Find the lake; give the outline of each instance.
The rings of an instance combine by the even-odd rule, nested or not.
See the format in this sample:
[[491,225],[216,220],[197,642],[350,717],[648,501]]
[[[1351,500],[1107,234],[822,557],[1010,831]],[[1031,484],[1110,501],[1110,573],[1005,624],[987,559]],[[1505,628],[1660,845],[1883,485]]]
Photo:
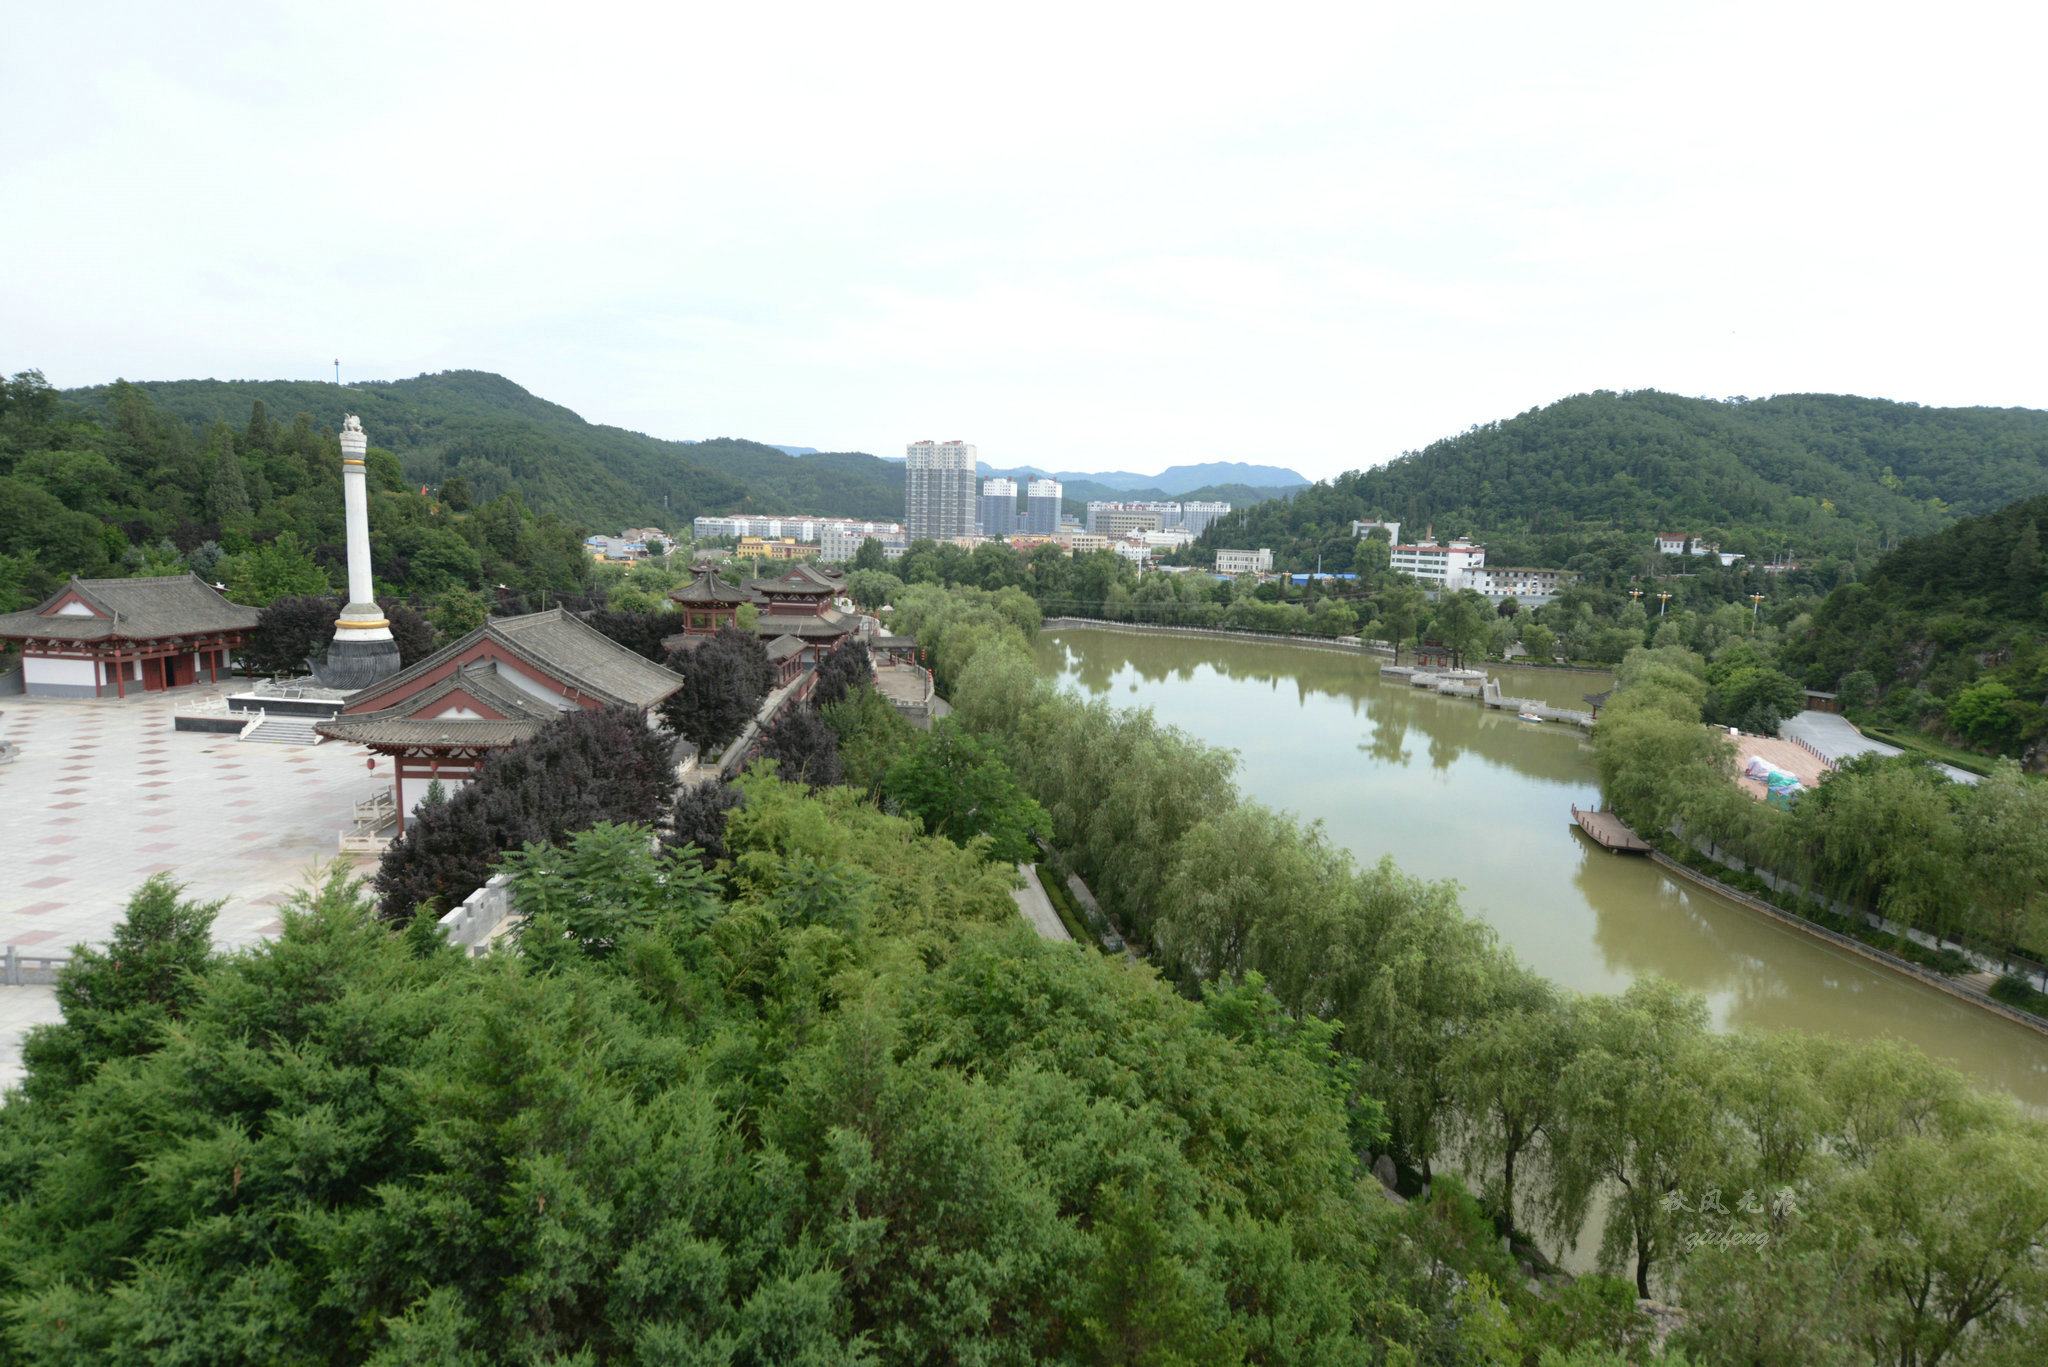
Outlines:
[[[1770,921],[1693,884],[1673,879],[1644,857],[1608,854],[1578,832],[1568,809],[1599,804],[1590,744],[1574,727],[1535,723],[1378,676],[1382,659],[1273,642],[1071,628],[1045,632],[1037,646],[1042,671],[1083,694],[1153,709],[1160,720],[1238,754],[1237,782],[1245,796],[1323,824],[1330,837],[1366,863],[1390,854],[1407,873],[1458,882],[1466,911],[1486,921],[1524,963],[1572,990],[1616,992],[1645,975],[1662,975],[1706,995],[1720,1029],[1796,1028],[1854,1039],[1893,1034],[2048,1112],[2048,1039]],[[1495,669],[1506,694],[1583,708],[1582,695],[1609,687],[1606,676],[1538,670]]]

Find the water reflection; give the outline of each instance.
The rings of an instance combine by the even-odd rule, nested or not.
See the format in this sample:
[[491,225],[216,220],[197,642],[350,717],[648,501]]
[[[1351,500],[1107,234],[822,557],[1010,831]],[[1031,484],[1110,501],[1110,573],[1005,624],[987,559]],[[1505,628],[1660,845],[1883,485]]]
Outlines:
[[[1085,693],[1153,707],[1161,720],[1239,754],[1239,782],[1248,796],[1324,822],[1331,836],[1366,861],[1391,853],[1411,873],[1458,882],[1464,903],[1536,970],[1577,991],[1617,991],[1641,975],[1665,975],[1707,995],[1723,1028],[1803,1028],[1857,1039],[1895,1033],[2040,1107],[2048,1108],[2048,1040],[1779,925],[1664,873],[1647,860],[1611,855],[1584,839],[1567,810],[1598,798],[1589,745],[1571,728],[1522,722],[1512,714],[1379,678],[1379,660],[1259,642],[1073,630],[1042,638],[1041,667]],[[1602,676],[1502,670],[1504,691],[1569,707],[1609,684]]]

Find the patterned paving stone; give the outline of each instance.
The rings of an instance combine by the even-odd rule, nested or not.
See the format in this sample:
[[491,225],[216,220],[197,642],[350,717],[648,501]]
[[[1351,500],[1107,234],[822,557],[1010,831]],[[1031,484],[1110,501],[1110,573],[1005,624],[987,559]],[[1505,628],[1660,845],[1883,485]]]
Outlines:
[[[196,899],[226,899],[213,927],[217,943],[234,946],[279,933],[278,903],[303,883],[308,867],[336,857],[336,838],[359,800],[390,784],[390,772],[365,769],[362,752],[331,745],[305,749],[238,744],[231,739],[171,730],[172,706],[157,700],[138,705],[13,698],[0,707],[0,736],[21,746],[21,756],[0,771],[0,943],[39,934],[58,945],[105,943],[135,889],[151,871],[166,870]],[[0,992],[0,1003],[22,1007],[0,1010],[0,1087],[11,1080],[20,1032],[55,1012],[48,988]]]

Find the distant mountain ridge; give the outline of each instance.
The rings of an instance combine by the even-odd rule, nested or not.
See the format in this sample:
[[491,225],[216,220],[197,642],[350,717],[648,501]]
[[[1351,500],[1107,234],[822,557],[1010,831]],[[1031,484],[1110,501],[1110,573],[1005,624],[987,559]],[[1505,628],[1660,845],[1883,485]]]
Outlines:
[[[495,373],[457,370],[392,381],[355,382],[182,380],[133,382],[165,411],[191,424],[243,426],[259,399],[275,419],[305,412],[322,428],[336,429],[345,413],[359,413],[373,444],[399,455],[408,481],[433,486],[459,473],[480,501],[516,487],[529,506],[602,531],[638,525],[678,526],[699,515],[742,512],[803,514],[897,521],[905,515],[903,459],[727,438],[687,441],[666,440],[587,420]],[[1158,476],[1115,475],[1116,485],[1080,472],[1060,475],[1070,500],[1199,496],[1246,504],[1308,483],[1298,473],[1273,467],[1222,462],[1174,467]],[[65,392],[70,400],[104,409],[112,385],[94,385]]]
[[[345,413],[359,413],[372,444],[398,454],[409,482],[434,486],[459,473],[480,502],[516,487],[528,505],[600,531],[642,525],[678,527],[698,515],[736,512],[809,513],[877,520],[901,520],[904,504],[902,467],[858,451],[792,456],[773,446],[731,437],[677,442],[587,421],[567,408],[541,399],[505,377],[479,371],[450,371],[393,381],[363,381],[341,386],[319,382],[187,380],[133,382],[165,411],[189,423],[243,426],[258,399],[277,420],[305,412],[323,429],[336,429]],[[65,398],[104,409],[112,385],[66,390]]]
[[1203,488],[1228,485],[1277,490],[1307,486],[1311,481],[1292,469],[1239,462],[1210,462],[1172,466],[1154,476],[1128,472],[1050,471],[1030,465],[999,469],[983,461],[977,467],[979,475],[1022,478],[1053,477],[1065,485],[1090,486],[1108,491],[1102,497],[1143,492],[1171,498],[1183,497]]

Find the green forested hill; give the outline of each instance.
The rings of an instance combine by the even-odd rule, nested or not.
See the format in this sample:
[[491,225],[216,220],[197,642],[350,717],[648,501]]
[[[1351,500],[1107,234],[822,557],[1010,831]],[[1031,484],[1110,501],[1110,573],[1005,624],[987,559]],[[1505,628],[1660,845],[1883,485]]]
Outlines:
[[1937,533],[1909,541],[1880,560],[1862,581],[1838,588],[1814,611],[1811,632],[1787,645],[1787,664],[1804,671],[1810,686],[1841,689],[1855,702],[1877,701],[1887,719],[1903,725],[1945,722],[1951,731],[1983,749],[2016,752],[2048,731],[2042,704],[2048,688],[2048,563],[2042,551],[2042,532],[2048,525],[2048,495],[2018,502],[1987,516],[1965,519]]
[[[319,430],[337,428],[345,412],[358,412],[373,443],[398,453],[409,481],[431,485],[460,474],[480,502],[516,487],[528,506],[603,531],[638,524],[673,526],[699,514],[744,510],[810,512],[868,518],[901,518],[902,467],[858,452],[793,457],[756,442],[728,439],[685,444],[587,422],[567,408],[542,400],[502,376],[474,371],[452,371],[405,380],[336,385],[299,381],[188,381],[135,382],[164,411],[191,424],[244,423],[259,399],[275,414],[308,413]],[[66,391],[65,398],[104,410],[112,385]]]
[[1342,546],[1352,518],[1393,517],[1416,531],[1534,538],[1665,531],[1702,535],[1755,557],[1785,551],[1804,559],[1867,560],[1904,538],[1938,530],[1957,515],[1981,513],[2048,490],[2048,412],[2021,409],[1933,408],[1851,396],[1807,395],[1722,402],[1642,391],[1585,393],[1442,441],[1382,466],[1309,487],[1218,529],[1213,544],[1267,545],[1294,559]]

